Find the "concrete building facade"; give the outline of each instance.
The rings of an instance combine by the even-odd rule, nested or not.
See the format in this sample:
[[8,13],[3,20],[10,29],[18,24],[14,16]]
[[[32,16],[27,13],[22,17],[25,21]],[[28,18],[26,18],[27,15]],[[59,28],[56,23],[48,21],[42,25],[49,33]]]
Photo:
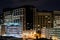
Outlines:
[[53,28],[51,28],[49,32],[50,34],[50,36],[55,36],[60,40],[60,11],[53,11],[53,18],[54,16],[53,21]]
[[[44,38],[49,38],[49,32],[48,32],[48,29],[53,28],[53,12],[52,11],[40,11],[40,12],[36,12],[36,14],[35,14],[33,19],[35,20],[33,22],[34,22],[34,28],[37,32],[39,32],[41,35],[41,37],[44,36]],[[44,27],[45,29],[43,29]],[[44,35],[42,35],[43,33]],[[42,29],[43,29],[43,30]],[[45,30],[46,29],[46,30]],[[42,30],[42,31],[41,30]],[[44,31],[43,31],[44,30]]]
[[53,26],[53,21],[52,12],[48,12],[47,10],[47,12],[41,11],[42,12],[37,12],[34,17],[36,18],[34,18],[35,26],[35,27],[40,28],[44,27],[48,28],[52,28]]

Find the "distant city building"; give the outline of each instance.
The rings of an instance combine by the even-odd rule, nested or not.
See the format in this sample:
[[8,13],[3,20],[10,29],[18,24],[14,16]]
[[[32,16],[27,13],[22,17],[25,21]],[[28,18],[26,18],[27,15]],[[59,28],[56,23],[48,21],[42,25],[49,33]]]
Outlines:
[[[23,31],[32,30],[37,30],[35,31],[39,33],[43,36],[42,37],[44,36],[44,38],[49,38],[49,36],[52,37],[53,36],[57,36],[60,40],[60,34],[59,36],[60,32],[60,11],[52,11],[54,12],[50,11],[37,11],[37,9],[33,6],[27,6],[27,5],[17,8],[13,8],[3,9],[3,15],[4,13],[3,17],[0,17],[1,21],[0,23],[2,26],[1,28],[0,26],[0,31],[1,29],[0,34],[4,36],[6,35],[9,36],[13,35],[12,36],[18,37],[22,37],[22,33]],[[44,30],[44,28],[45,28],[45,29]],[[43,34],[45,35],[42,35]],[[19,35],[20,35],[21,36],[19,36]]]
[[[33,31],[33,16],[35,12],[36,14],[36,8],[33,6],[21,6],[23,7],[15,8],[11,8],[3,9],[4,19],[4,24],[2,28],[2,35],[5,34],[9,35],[10,36],[9,34],[15,34],[16,34],[16,35],[20,33],[20,31],[27,30],[28,30],[32,29]],[[4,29],[4,30],[3,31],[3,29]],[[14,36],[15,35],[13,35],[13,36]]]
[[[21,37],[21,35],[20,34],[22,34],[22,31],[23,31],[23,24],[24,24],[23,19],[24,19],[25,8],[15,8],[13,9],[13,8],[10,9],[10,8],[6,9],[3,10],[3,13],[4,13],[4,27],[2,27],[2,29],[4,28],[5,29],[4,32],[3,32],[3,29],[2,32],[3,32],[2,34],[3,35],[3,33],[4,33],[4,35],[6,34],[7,36],[16,36],[17,38],[18,36]],[[4,32],[5,32],[5,33]],[[16,35],[17,35],[17,36]],[[20,36],[19,35],[20,35]]]
[[34,6],[30,5],[26,5],[21,7],[25,8],[24,18],[23,22],[24,20],[24,24],[23,27],[24,25],[23,29],[26,30],[31,30],[32,29],[33,31],[34,27],[33,24],[34,24],[33,20],[34,21],[33,17],[34,19],[34,16],[37,11],[35,10],[37,10]]
[[34,23],[35,28],[39,29],[43,27],[50,28],[54,27],[53,26],[53,22],[52,11],[39,11],[41,12],[37,12],[34,17],[36,17],[34,19],[35,25]]
[[34,27],[33,25],[34,23],[34,14],[37,12],[35,7],[33,6],[26,6],[26,30],[31,30],[32,29],[33,31]]
[[50,34],[50,36],[57,36],[59,40],[60,38],[60,11],[53,11],[53,18],[54,16],[53,21],[53,28],[51,28],[49,32]]
[[60,11],[54,11],[54,23],[53,21],[54,24],[54,28],[60,28]]
[[[51,38],[49,36],[49,32],[48,32],[50,28],[53,28],[53,12],[51,11],[37,11],[34,15],[34,19],[33,17],[34,21],[33,19],[34,24],[34,28],[38,33],[38,30],[41,35],[41,37],[45,38],[49,38],[47,39]],[[45,28],[45,29],[44,30],[44,28]]]

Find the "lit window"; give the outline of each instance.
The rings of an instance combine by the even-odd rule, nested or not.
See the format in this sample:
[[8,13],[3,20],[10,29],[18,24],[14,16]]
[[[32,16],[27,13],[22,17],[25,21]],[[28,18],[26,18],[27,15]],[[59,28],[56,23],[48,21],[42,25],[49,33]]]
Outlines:
[[48,18],[48,16],[45,16],[45,18]]
[[48,23],[51,23],[51,21],[48,21]]
[[40,26],[39,24],[38,27]]

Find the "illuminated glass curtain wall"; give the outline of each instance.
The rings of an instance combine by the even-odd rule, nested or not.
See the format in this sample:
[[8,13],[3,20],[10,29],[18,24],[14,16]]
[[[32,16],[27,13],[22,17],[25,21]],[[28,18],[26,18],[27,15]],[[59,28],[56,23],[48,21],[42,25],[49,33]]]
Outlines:
[[17,8],[19,9],[15,9],[8,11],[4,12],[4,17],[5,15],[4,19],[4,23],[6,30],[6,34],[18,34],[22,33],[23,27],[23,20],[24,8]]

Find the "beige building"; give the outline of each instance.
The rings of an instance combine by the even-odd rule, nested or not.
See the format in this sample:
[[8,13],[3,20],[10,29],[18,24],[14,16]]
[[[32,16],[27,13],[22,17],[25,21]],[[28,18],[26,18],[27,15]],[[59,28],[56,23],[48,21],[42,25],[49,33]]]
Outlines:
[[[49,34],[48,30],[49,31],[48,29],[53,28],[53,12],[51,11],[39,11],[41,12],[36,12],[33,19],[34,24],[34,28],[37,32],[39,29],[39,33],[41,33],[41,37],[48,38],[49,39],[50,38]],[[45,27],[46,29],[47,30],[44,29]],[[45,35],[42,35],[43,34]]]
[[41,11],[39,12],[37,12],[34,17],[34,28],[38,28],[36,29],[40,28],[39,29],[43,27],[49,28],[53,27],[53,19],[52,12],[48,12],[47,10],[47,12]]

